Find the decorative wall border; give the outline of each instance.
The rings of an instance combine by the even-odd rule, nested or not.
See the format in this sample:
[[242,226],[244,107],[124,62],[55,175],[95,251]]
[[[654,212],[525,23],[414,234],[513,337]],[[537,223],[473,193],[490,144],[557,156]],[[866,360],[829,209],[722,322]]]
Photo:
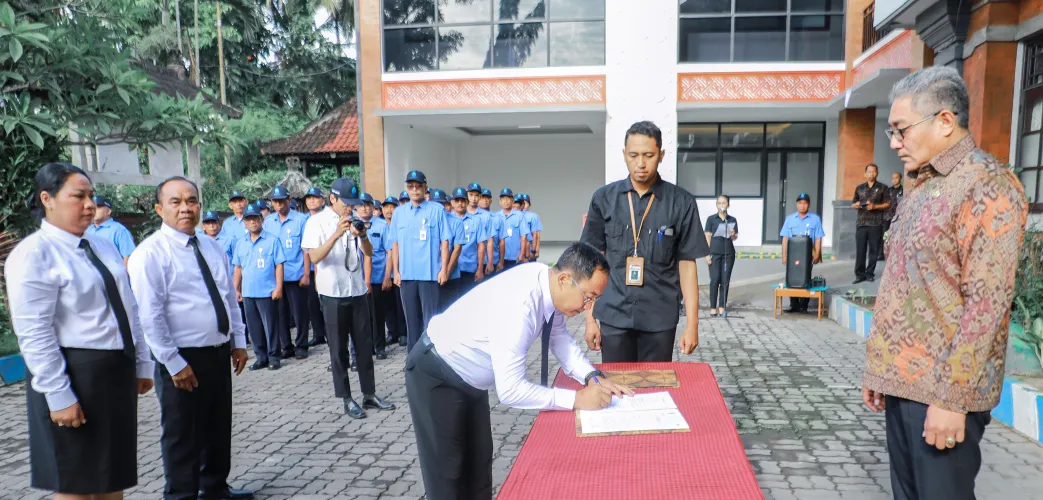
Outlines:
[[401,110],[451,108],[518,107],[558,105],[589,105],[606,104],[606,84],[604,75],[587,76],[514,78],[389,82],[382,83],[383,110]]
[[876,49],[852,69],[852,86],[856,85],[882,69],[911,69],[911,57],[913,33],[910,29],[904,32]]
[[682,103],[715,102],[784,101],[811,102],[821,102],[828,101],[841,94],[844,88],[844,71],[802,71],[798,72],[703,73],[678,74],[678,101]]

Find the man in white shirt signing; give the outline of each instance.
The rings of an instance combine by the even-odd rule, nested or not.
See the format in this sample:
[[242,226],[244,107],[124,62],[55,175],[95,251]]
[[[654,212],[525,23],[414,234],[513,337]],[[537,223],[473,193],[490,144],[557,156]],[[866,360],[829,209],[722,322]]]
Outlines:
[[[566,328],[565,319],[585,312],[601,294],[608,282],[608,264],[604,255],[590,245],[575,243],[567,248],[552,269],[540,263],[522,264],[475,287],[430,322],[428,329],[406,359],[406,384],[426,494],[429,500],[488,499],[492,497],[492,444],[488,390],[495,387],[500,402],[515,408],[558,410],[598,410],[610,404],[612,395],[634,394],[631,390],[607,381],[586,359]],[[553,352],[566,374],[587,386],[578,391],[548,387],[548,351]],[[542,344],[541,386],[525,380],[527,351],[535,341]]]

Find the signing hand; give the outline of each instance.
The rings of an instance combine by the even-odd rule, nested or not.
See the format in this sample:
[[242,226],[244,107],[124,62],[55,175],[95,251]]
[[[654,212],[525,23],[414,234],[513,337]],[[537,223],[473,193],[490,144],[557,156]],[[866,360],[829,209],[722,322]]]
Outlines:
[[60,427],[68,427],[77,428],[82,425],[86,424],[85,417],[78,402],[65,409],[50,412],[51,420]]
[[614,395],[618,397],[627,396],[635,396],[633,390],[629,387],[617,384],[609,380],[602,378],[598,378],[598,382],[594,382],[594,378],[593,376],[587,386],[595,385],[599,384],[607,389]]
[[143,379],[139,378],[137,381],[137,395],[144,395],[155,386],[152,379]]
[[864,404],[873,412],[879,412],[885,410],[885,395],[881,393],[864,387],[862,391],[863,399]]
[[243,348],[237,348],[232,350],[231,357],[232,361],[232,365],[234,369],[235,374],[238,375],[243,371],[246,365],[248,356],[246,350]]
[[681,339],[680,346],[682,353],[687,355],[692,353],[697,348],[699,343],[699,339],[697,323],[692,322],[688,322]]
[[[965,435],[966,415],[958,412],[954,412],[943,409],[934,405],[929,405],[924,425],[924,439],[927,444],[935,447],[939,450],[944,450],[964,441]],[[946,440],[951,438],[955,439],[950,447]]]
[[577,391],[573,409],[586,410],[599,410],[607,406],[611,403],[612,391],[604,385],[595,384],[591,384],[582,389]]
[[198,386],[198,382],[190,365],[186,367],[176,374],[172,376],[172,381],[176,388],[191,392]]

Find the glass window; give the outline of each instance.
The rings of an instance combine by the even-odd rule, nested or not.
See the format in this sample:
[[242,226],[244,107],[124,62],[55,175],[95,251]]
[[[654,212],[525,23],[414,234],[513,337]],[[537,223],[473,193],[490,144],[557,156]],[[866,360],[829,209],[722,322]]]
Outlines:
[[605,21],[591,21],[589,22],[559,22],[550,24],[550,44],[553,48],[550,53],[551,57],[550,66],[570,66],[605,65]]
[[440,0],[438,5],[439,23],[452,23],[491,22],[491,3],[487,0]]
[[487,25],[445,27],[439,28],[439,68],[445,70],[459,70],[480,69],[484,67],[489,54],[491,35],[491,27]]
[[549,14],[551,20],[596,19],[605,19],[605,2],[608,0],[552,0]]
[[499,24],[494,27],[496,34],[493,52],[493,67],[544,67],[548,65],[547,23],[523,23],[521,24]]
[[817,16],[792,16],[790,28],[790,52],[788,61],[827,61],[843,59],[844,40],[843,35],[844,20],[842,15]]
[[750,62],[785,61],[786,27],[786,17],[735,17],[734,51],[733,60]]
[[1040,165],[1040,160],[1039,156],[1040,150],[1040,134],[1030,134],[1021,137],[1019,148],[1018,166],[1025,167],[1035,167]]
[[1019,179],[1021,180],[1028,202],[1031,204],[1039,203],[1037,188],[1038,179],[1041,171],[1038,169],[1027,169],[1019,172]]
[[731,18],[724,17],[704,18],[682,19],[680,23],[679,55],[681,62],[725,62],[730,61],[731,28]]
[[716,197],[716,152],[680,152],[677,176],[677,185],[685,189],[697,197]]
[[1027,105],[1025,109],[1029,111],[1026,113],[1026,120],[1024,126],[1024,132],[1039,131],[1043,126],[1043,99],[1039,99]]
[[735,0],[735,12],[785,12],[787,9],[787,0]]
[[384,26],[399,25],[424,24],[429,24],[434,22],[434,13],[435,11],[434,0],[383,0],[384,20]]
[[726,151],[723,153],[722,170],[722,180],[721,193],[731,196],[761,196],[762,152],[748,152]]
[[718,126],[715,124],[694,124],[692,125],[679,125],[678,142],[678,148],[716,148],[718,144]]
[[766,139],[768,147],[823,147],[824,135],[824,125],[821,123],[775,123],[767,125],[767,137]]
[[791,12],[843,12],[844,6],[842,0],[791,0]]
[[680,13],[686,14],[721,13],[731,13],[731,0],[680,0]]
[[721,126],[721,147],[727,148],[748,147],[759,147],[763,146],[764,134],[764,123],[755,123],[753,124],[727,124]]
[[408,29],[385,29],[384,36],[385,71],[423,71],[436,69],[435,28],[410,28]]
[[511,20],[542,19],[546,17],[546,0],[494,0],[494,10],[496,19],[503,20]]

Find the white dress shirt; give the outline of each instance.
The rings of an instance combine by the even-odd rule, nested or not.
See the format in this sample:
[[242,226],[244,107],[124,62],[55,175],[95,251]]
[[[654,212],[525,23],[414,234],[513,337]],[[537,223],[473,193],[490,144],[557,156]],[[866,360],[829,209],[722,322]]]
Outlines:
[[124,346],[115,315],[106,295],[105,285],[100,273],[79,246],[81,239],[86,239],[97,257],[104,263],[115,280],[129,320],[136,353],[136,377],[151,380],[154,365],[149,356],[137,315],[137,307],[120,253],[110,240],[88,235],[78,237],[54,226],[44,220],[40,229],[20,242],[9,256],[5,266],[8,302],[21,353],[32,376],[32,389],[45,395],[50,411],[67,408],[79,401],[71,387],[61,347],[107,350],[122,350]]
[[[516,267],[481,284],[455,302],[444,313],[431,318],[427,332],[439,355],[466,383],[478,389],[487,390],[495,387],[500,402],[515,408],[572,410],[575,402],[575,391],[557,388],[549,388],[529,382],[525,377],[527,354],[533,342],[540,343],[544,324],[556,311],[550,294],[549,267],[540,263],[527,263]],[[549,343],[550,350],[558,360],[567,375],[582,383],[586,375],[595,370],[567,330],[565,316],[559,312],[554,316]]]
[[[324,296],[339,298],[357,297],[365,294],[368,289],[364,275],[363,253],[356,239],[348,230],[333,246],[329,253],[322,260],[315,264],[315,285],[317,293]],[[305,250],[318,249],[335,234],[341,218],[334,210],[327,206],[321,211],[307,219],[301,245]],[[345,265],[345,257],[349,251],[354,252],[358,259],[358,268],[350,272]]]
[[228,341],[231,335],[234,348],[246,348],[245,332],[228,266],[228,259],[220,243],[210,237],[197,237],[200,250],[223,299],[230,326],[229,337],[219,332],[216,313],[192,247],[189,243],[190,236],[163,224],[160,229],[144,240],[130,257],[128,265],[132,288],[139,305],[139,315],[145,339],[157,360],[164,365],[171,375],[179,373],[188,363],[178,354],[178,348],[217,346]]

